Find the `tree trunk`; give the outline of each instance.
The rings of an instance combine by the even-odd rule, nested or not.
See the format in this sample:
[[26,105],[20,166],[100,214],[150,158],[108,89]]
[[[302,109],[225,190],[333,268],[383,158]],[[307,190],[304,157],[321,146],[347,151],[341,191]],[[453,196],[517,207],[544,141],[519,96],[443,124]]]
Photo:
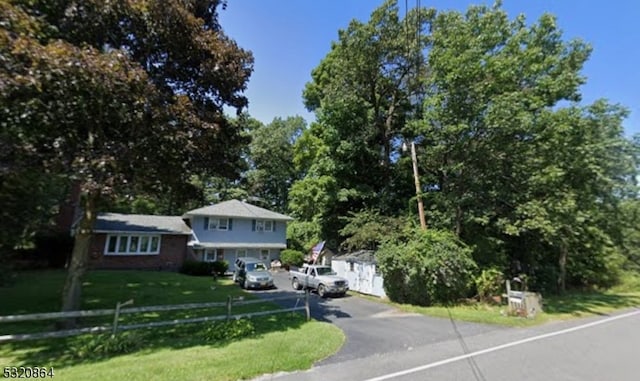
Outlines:
[[457,237],[460,238],[462,234],[462,226],[463,224],[464,212],[461,206],[457,205],[456,209],[455,224],[455,232]]
[[[62,297],[62,312],[80,310],[81,298],[82,279],[87,269],[89,260],[89,249],[93,227],[96,218],[95,209],[95,202],[98,196],[94,194],[88,194],[84,202],[84,208],[82,217],[76,229],[75,240],[70,263]],[[69,319],[64,321],[63,325],[66,329],[75,326],[75,319]]]
[[560,272],[558,280],[558,289],[561,295],[566,291],[566,266],[568,254],[567,246],[565,244],[561,244],[560,250],[559,265]]

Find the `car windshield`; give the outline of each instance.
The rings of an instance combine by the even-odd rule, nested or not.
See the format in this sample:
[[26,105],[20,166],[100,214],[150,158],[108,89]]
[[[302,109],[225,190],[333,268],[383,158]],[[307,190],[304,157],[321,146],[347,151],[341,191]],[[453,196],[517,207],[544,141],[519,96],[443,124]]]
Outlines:
[[330,267],[317,267],[316,270],[318,275],[335,275],[335,274]]
[[265,271],[267,270],[265,265],[262,263],[248,263],[246,266],[246,270],[249,271]]

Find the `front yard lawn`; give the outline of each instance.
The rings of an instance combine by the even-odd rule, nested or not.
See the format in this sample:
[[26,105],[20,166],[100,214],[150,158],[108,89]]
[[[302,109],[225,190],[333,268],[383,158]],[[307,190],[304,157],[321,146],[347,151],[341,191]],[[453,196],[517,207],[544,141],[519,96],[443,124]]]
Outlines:
[[[206,335],[212,323],[190,324],[168,327],[130,331],[123,335],[135,341],[135,348],[132,352],[107,356],[88,353],[86,343],[99,338],[92,335],[4,344],[0,345],[0,368],[7,366],[40,366],[55,367],[56,378],[66,380],[97,380],[116,379],[139,380],[232,380],[255,377],[260,374],[309,368],[313,363],[336,352],[344,342],[344,334],[333,325],[314,321],[307,322],[302,314],[283,313],[250,319],[253,329],[248,337],[235,340],[213,340]],[[209,277],[193,277],[175,273],[132,271],[94,271],[87,274],[83,289],[83,309],[113,308],[118,301],[134,300],[134,306],[226,301],[228,296],[254,298],[226,279],[215,282]],[[0,315],[58,311],[65,275],[63,271],[35,271],[20,273],[13,286],[0,288]],[[137,315],[122,315],[121,324],[136,322],[224,314],[223,309],[204,309],[189,311],[178,311]],[[45,321],[19,324],[0,324],[0,334],[51,330],[52,322]],[[248,312],[280,308],[270,302],[234,307],[233,313]],[[113,316],[85,319],[81,322],[88,325],[110,324]]]

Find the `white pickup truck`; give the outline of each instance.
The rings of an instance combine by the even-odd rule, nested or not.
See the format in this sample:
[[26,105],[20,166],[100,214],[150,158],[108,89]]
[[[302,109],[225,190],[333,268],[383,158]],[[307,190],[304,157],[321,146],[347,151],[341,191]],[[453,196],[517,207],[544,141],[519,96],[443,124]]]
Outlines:
[[329,266],[309,265],[296,270],[290,270],[289,278],[291,279],[292,287],[296,290],[306,289],[317,290],[319,296],[324,297],[329,294],[344,296],[348,288],[348,281],[344,278],[336,275]]

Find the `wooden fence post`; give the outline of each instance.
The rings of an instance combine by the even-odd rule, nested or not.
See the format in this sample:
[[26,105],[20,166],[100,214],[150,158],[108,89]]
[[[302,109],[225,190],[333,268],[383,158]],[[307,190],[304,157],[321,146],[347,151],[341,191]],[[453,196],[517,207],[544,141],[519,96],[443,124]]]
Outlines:
[[[148,306],[122,309],[125,305],[133,304],[133,299],[122,303],[118,302],[115,309],[108,309],[64,312],[56,312],[16,315],[0,316],[0,323],[11,323],[27,321],[44,320],[73,317],[114,316],[114,321],[111,327],[107,325],[70,330],[24,334],[16,334],[0,335],[0,343],[40,339],[66,337],[89,333],[98,333],[111,331],[114,336],[120,330],[130,330],[144,328],[171,326],[179,324],[184,324],[228,320],[234,318],[270,315],[276,313],[300,311],[305,309],[307,320],[311,320],[310,309],[310,292],[306,291],[304,296],[304,306],[299,306],[300,298],[303,298],[302,293],[266,299],[247,300],[236,299],[237,305],[247,305],[279,300],[297,299],[295,307],[233,315],[231,310],[234,300],[229,294],[226,302],[193,303],[174,305]],[[119,325],[119,315],[151,312],[185,310],[190,309],[220,308],[227,307],[227,313],[195,318],[179,319],[164,321],[156,321],[145,323]]]
[[112,335],[116,335],[118,326],[118,322],[120,313],[120,308],[125,306],[128,305],[133,304],[133,299],[131,299],[123,303],[118,302],[116,305],[114,316],[114,320],[113,324]]
[[309,297],[309,293],[310,295],[309,289],[306,289],[305,294],[305,304],[306,318],[308,322],[310,320],[310,316]]

